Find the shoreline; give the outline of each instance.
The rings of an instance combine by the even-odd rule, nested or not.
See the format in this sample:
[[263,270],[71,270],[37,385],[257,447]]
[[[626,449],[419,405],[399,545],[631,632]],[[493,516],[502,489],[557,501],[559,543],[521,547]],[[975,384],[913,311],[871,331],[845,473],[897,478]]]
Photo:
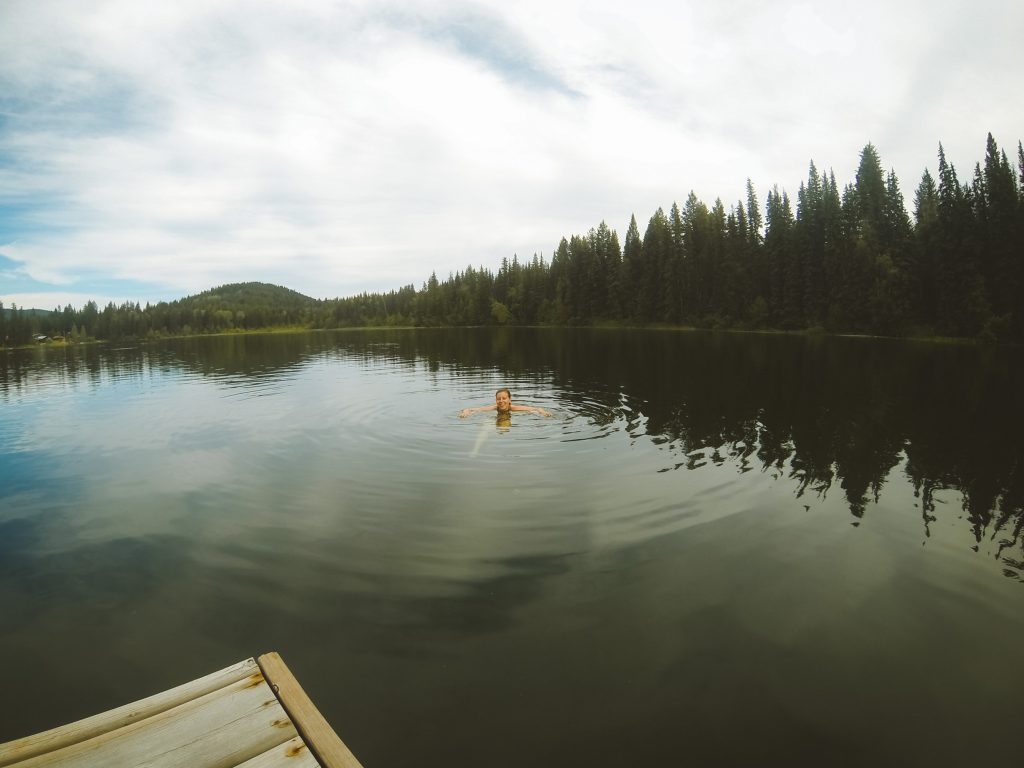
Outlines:
[[891,340],[925,343],[1003,347],[1020,347],[1016,342],[994,341],[968,337],[891,335],[844,332],[835,333],[819,329],[786,330],[780,329],[702,328],[690,325],[650,324],[621,324],[608,322],[585,325],[446,325],[435,326],[383,325],[344,326],[331,328],[316,328],[305,326],[274,326],[250,329],[233,329],[208,333],[195,333],[175,335],[158,335],[142,337],[127,337],[116,340],[94,339],[75,341],[49,341],[16,346],[0,346],[0,352],[40,349],[62,349],[112,343],[132,343],[141,344],[186,339],[257,335],[285,335],[314,332],[389,330],[451,330],[465,328],[491,328],[573,329],[685,332],[776,335],[810,337]]

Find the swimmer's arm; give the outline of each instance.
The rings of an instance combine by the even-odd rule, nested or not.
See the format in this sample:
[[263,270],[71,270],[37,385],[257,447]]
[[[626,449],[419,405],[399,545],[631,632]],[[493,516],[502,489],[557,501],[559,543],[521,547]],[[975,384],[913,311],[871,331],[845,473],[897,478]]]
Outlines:
[[547,417],[551,417],[552,413],[540,407],[535,407],[519,405],[513,405],[510,407],[510,411],[527,412]]
[[488,411],[493,411],[497,408],[496,404],[490,404],[492,405],[463,409],[459,414],[459,418],[465,418],[474,413]]

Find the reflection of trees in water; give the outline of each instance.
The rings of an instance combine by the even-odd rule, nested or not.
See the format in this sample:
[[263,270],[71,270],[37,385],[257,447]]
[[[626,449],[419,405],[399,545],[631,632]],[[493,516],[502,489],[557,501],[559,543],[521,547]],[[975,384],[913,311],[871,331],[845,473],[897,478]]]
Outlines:
[[1011,350],[872,339],[736,334],[545,329],[427,331],[394,336],[395,352],[409,359],[427,359],[433,367],[497,369],[511,379],[546,373],[563,404],[601,428],[618,420],[631,435],[644,434],[680,458],[675,468],[697,469],[705,464],[731,461],[742,471],[757,468],[794,481],[796,497],[841,492],[853,515],[859,520],[879,498],[890,472],[901,466],[918,496],[926,536],[937,517],[936,492],[957,492],[976,545],[988,538],[1007,567],[1024,571],[1024,456],[1022,446],[1024,362]]
[[794,481],[796,496],[841,491],[854,517],[863,517],[894,469],[901,466],[918,495],[926,536],[937,517],[936,492],[952,491],[958,494],[976,546],[988,539],[1009,569],[1024,570],[1024,452],[1021,447],[1023,362],[1009,350],[877,340],[660,332],[585,331],[547,334],[540,330],[541,361],[552,371],[555,387],[611,418],[623,418],[631,434],[641,431],[681,458],[675,468],[696,469],[708,462],[732,461],[743,471],[754,467]]
[[65,348],[17,350],[0,355],[0,402],[19,393],[27,393],[52,387],[80,385],[98,386],[105,378],[128,378],[141,376],[145,373],[146,357],[140,348],[111,348],[101,345],[83,345]]
[[422,366],[455,378],[484,369],[517,380],[550,381],[563,406],[603,429],[618,423],[631,435],[646,435],[677,458],[674,469],[697,469],[708,463],[732,462],[742,471],[758,469],[793,481],[796,497],[842,492],[853,516],[863,517],[895,467],[902,466],[918,497],[926,536],[939,517],[945,492],[958,493],[975,545],[991,540],[1008,569],[1024,570],[1024,451],[1022,447],[1024,361],[1010,350],[878,340],[767,335],[553,329],[478,329],[458,328],[205,338],[124,350],[85,347],[47,358],[10,355],[0,369],[0,400],[32,386],[40,379],[52,378],[59,384],[100,381],[102,377],[140,376],[158,366],[178,366],[204,376],[250,379],[283,376],[314,359],[335,356],[401,366]]

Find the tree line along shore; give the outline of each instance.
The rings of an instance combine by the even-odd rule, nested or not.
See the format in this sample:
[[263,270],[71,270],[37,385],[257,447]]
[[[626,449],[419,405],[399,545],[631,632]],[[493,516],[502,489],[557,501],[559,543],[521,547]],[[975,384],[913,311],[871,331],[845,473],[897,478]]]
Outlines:
[[913,195],[911,218],[894,171],[884,172],[878,150],[870,143],[862,150],[855,179],[840,189],[833,172],[821,173],[813,162],[794,199],[776,186],[769,191],[763,209],[749,179],[746,197],[727,209],[720,199],[709,207],[694,195],[651,216],[642,235],[633,215],[623,240],[603,222],[586,233],[563,238],[550,256],[503,259],[497,271],[471,265],[440,280],[434,273],[417,289],[412,284],[390,291],[333,299],[314,299],[284,287],[260,283],[234,283],[170,302],[58,308],[51,312],[0,306],[0,344],[20,347],[38,341],[122,340],[291,327],[322,329],[373,326],[585,325],[667,325],[717,329],[815,331],[922,337],[950,337],[1012,342],[1024,341],[1024,147],[1018,142],[1015,166],[989,133],[984,158],[964,182],[939,146],[937,178],[926,169]]

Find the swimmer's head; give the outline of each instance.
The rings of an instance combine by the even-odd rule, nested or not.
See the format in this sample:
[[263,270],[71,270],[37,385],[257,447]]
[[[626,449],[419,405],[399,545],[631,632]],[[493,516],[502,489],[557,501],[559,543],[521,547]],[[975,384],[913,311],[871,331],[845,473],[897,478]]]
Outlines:
[[495,396],[497,411],[506,413],[510,411],[512,399],[510,390],[506,388],[498,389]]

